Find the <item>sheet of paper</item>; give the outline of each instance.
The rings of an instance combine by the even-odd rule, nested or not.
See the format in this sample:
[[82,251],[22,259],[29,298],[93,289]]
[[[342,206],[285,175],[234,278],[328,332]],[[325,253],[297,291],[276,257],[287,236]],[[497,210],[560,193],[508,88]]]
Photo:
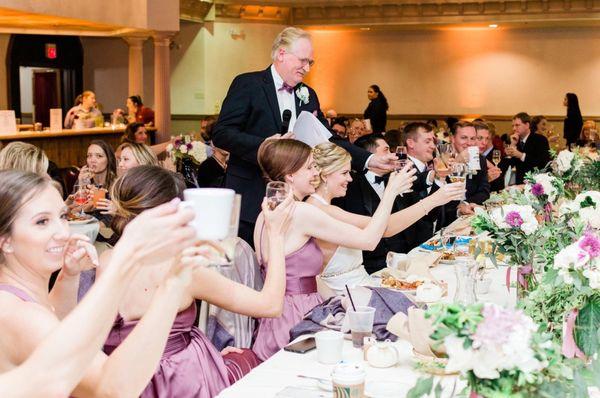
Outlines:
[[312,147],[324,142],[328,141],[331,136],[331,134],[327,128],[311,113],[306,111],[302,111],[296,121],[294,127],[293,131],[297,140],[301,141]]
[[0,110],[0,133],[17,133],[16,119],[14,110]]
[[54,109],[50,109],[50,131],[53,132],[58,132],[62,130],[62,110],[61,108],[58,108]]

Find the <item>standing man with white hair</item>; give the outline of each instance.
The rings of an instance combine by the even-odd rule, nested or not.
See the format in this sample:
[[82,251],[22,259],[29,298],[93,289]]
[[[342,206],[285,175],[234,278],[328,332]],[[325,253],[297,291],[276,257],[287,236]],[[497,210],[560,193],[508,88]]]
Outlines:
[[[234,79],[223,103],[219,117],[213,131],[213,144],[231,153],[226,173],[225,186],[234,190],[242,195],[242,199],[239,235],[253,246],[253,235],[254,227],[264,193],[265,187],[257,161],[257,151],[261,143],[268,137],[287,137],[300,113],[306,111],[313,113],[329,129],[329,125],[320,109],[320,105],[315,91],[302,82],[314,63],[312,42],[309,33],[299,28],[289,27],[280,32],[274,41],[271,54],[272,64],[266,70],[241,74]],[[384,156],[374,155],[343,140],[334,135],[331,139],[351,153],[353,161],[352,167],[359,170],[369,167],[392,170],[396,159],[395,155],[389,154]],[[289,124],[287,129],[283,120],[285,110],[290,110]]]

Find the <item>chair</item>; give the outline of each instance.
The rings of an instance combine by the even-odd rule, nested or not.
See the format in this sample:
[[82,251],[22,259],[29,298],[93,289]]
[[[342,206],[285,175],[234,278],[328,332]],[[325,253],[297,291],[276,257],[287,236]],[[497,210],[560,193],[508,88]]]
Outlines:
[[[217,306],[202,301],[198,326],[214,344],[216,348],[220,350],[228,346],[232,346],[240,348],[250,348],[256,323],[255,318],[227,311]],[[233,266],[219,270],[225,277],[256,290],[262,290],[263,282],[258,261],[253,250],[244,240],[237,238]]]
[[64,195],[66,196],[70,195],[73,191],[74,186],[78,179],[79,172],[79,168],[75,166],[71,166],[67,167],[58,169],[58,178],[63,188]]

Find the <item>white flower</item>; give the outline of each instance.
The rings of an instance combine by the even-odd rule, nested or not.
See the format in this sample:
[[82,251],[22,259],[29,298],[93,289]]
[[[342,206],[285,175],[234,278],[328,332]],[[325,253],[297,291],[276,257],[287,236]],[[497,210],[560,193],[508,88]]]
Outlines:
[[170,153],[173,151],[173,144],[168,144],[166,148],[166,150],[169,154]]
[[[563,204],[560,210],[560,214],[578,213],[581,220],[595,229],[600,229],[600,192],[596,191],[587,191],[579,194],[573,201]],[[593,203],[593,205],[582,208],[581,206],[583,202],[589,201],[590,199]]]
[[449,335],[444,339],[444,343],[447,353],[449,359],[445,369],[449,372],[458,372],[465,373],[470,370],[471,370],[474,362],[474,351],[470,348],[464,350],[464,338],[460,338],[455,335]]
[[575,154],[574,153],[569,151],[570,150],[564,150],[560,152],[559,152],[556,158],[556,164],[559,172],[562,174],[570,170],[572,162],[575,156]]
[[502,369],[502,362],[504,358],[497,349],[497,347],[486,347],[478,350],[473,358],[473,372],[478,378],[485,379],[497,379],[500,375],[498,369]]
[[179,150],[182,154],[186,154],[188,152],[187,145],[186,146],[185,144],[180,146]]
[[[542,186],[544,193],[548,198],[549,202],[553,202],[556,200],[557,192],[556,187],[552,184],[556,181],[555,177],[547,173],[541,173],[534,176],[534,181]],[[531,193],[532,184],[527,184],[527,192]]]
[[309,91],[307,87],[303,85],[301,85],[296,91],[296,96],[305,104],[307,104],[309,101]]
[[510,229],[513,227],[506,221],[506,216],[510,213],[518,213],[522,221],[520,228],[525,234],[529,235],[537,230],[539,225],[535,215],[535,211],[531,206],[510,204],[503,206],[500,208],[493,209],[490,215],[495,224],[502,229]]

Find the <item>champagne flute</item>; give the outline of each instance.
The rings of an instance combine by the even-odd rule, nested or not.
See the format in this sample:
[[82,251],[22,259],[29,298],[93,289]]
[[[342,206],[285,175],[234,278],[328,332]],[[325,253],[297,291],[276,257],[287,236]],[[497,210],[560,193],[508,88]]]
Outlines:
[[266,191],[267,204],[268,204],[270,210],[273,210],[289,196],[291,192],[291,187],[287,183],[278,181],[272,181],[267,184]]
[[492,161],[496,167],[500,163],[501,159],[501,151],[496,149],[492,151]]

